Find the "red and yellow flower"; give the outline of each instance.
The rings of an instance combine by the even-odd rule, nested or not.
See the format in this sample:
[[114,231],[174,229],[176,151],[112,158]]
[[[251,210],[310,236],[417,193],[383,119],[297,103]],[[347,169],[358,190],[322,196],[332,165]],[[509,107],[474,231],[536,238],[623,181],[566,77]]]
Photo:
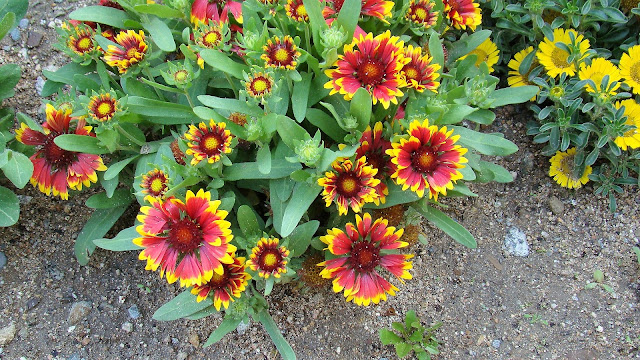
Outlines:
[[376,304],[387,299],[387,294],[394,295],[398,288],[389,282],[379,273],[380,269],[387,270],[403,283],[403,279],[412,279],[412,275],[407,271],[412,268],[411,262],[407,261],[413,255],[395,254],[390,252],[408,245],[400,240],[404,230],[388,226],[387,220],[380,218],[372,222],[371,214],[365,213],[363,217],[356,215],[356,225],[349,223],[345,226],[345,231],[335,228],[328,231],[327,235],[320,238],[331,254],[338,257],[317,264],[325,267],[320,274],[325,278],[333,278],[333,290],[337,293],[343,291],[346,301],[352,301],[356,304],[367,306],[372,303]]
[[297,22],[308,22],[309,18],[308,14],[302,0],[288,0],[285,6],[285,10],[288,17]]
[[389,31],[375,37],[370,33],[353,39],[353,42],[344,46],[344,55],[340,55],[334,65],[338,68],[326,70],[326,75],[331,79],[323,86],[331,90],[330,94],[341,93],[346,100],[350,100],[359,88],[365,88],[372,96],[373,104],[382,103],[385,109],[392,103],[397,104],[397,97],[404,95],[399,89],[405,85],[401,75],[402,67],[411,60],[404,56],[403,43],[398,37],[392,36]]
[[71,134],[86,136],[96,136],[91,132],[92,126],[86,126],[85,120],[81,118],[72,126],[71,109],[57,110],[50,104],[46,105],[46,120],[43,126],[43,132],[32,130],[26,124],[22,123],[21,128],[16,130],[16,140],[26,145],[36,146],[37,150],[30,158],[34,168],[30,181],[32,185],[47,195],[59,196],[64,200],[68,200],[68,189],[81,190],[83,186],[88,187],[93,183],[97,182],[97,171],[103,171],[107,169],[100,156],[64,150],[54,143],[54,139],[60,135]]
[[444,13],[446,13],[452,25],[457,29],[466,29],[467,25],[472,31],[475,31],[476,27],[481,24],[482,18],[481,11],[478,3],[476,3],[472,0],[443,0],[444,6]]
[[76,54],[82,56],[89,54],[96,50],[101,49],[96,43],[94,39],[94,31],[88,26],[75,26],[73,32],[69,36],[67,43],[67,47],[71,50]]
[[425,89],[436,92],[440,83],[436,80],[439,76],[438,70],[440,69],[440,65],[431,63],[432,59],[428,54],[422,55],[422,51],[421,47],[414,47],[410,44],[405,50],[405,56],[410,60],[402,69],[402,73],[407,87],[415,89],[419,92],[423,92]]
[[340,158],[332,163],[333,171],[325,172],[325,177],[318,179],[318,184],[324,188],[322,195],[328,208],[335,201],[340,215],[346,215],[349,207],[356,213],[360,212],[364,203],[375,202],[380,196],[376,190],[381,180],[374,178],[378,170],[367,164],[367,159],[361,156],[354,164],[351,160]]
[[151,205],[141,207],[137,220],[142,223],[135,229],[142,236],[133,240],[134,244],[144,248],[139,255],[139,259],[147,261],[146,270],[156,271],[160,267],[160,276],[165,277],[170,284],[179,280],[181,287],[201,285],[212,279],[215,274],[224,275],[224,264],[230,264],[234,262],[231,254],[237,249],[229,243],[233,238],[229,222],[225,220],[227,212],[219,209],[220,200],[211,201],[210,194],[201,189],[195,194],[189,190],[184,201],[171,197],[165,200],[147,197]]
[[167,174],[163,171],[159,169],[153,169],[142,176],[142,180],[140,184],[143,194],[153,197],[157,199],[163,198],[168,189],[169,182],[169,178]]
[[289,254],[289,250],[282,246],[279,247],[279,239],[275,238],[261,238],[253,249],[250,258],[247,262],[247,266],[253,271],[257,271],[260,277],[267,279],[271,276],[276,278],[280,278],[281,274],[286,273]]
[[420,197],[424,196],[425,189],[429,189],[429,198],[433,197],[436,201],[439,193],[446,195],[446,189],[453,189],[453,183],[464,177],[459,170],[468,160],[462,156],[467,152],[467,149],[455,144],[460,136],[458,135],[452,136],[453,130],[447,131],[446,127],[439,128],[435,125],[429,126],[428,118],[422,123],[416,120],[411,123],[408,133],[409,137],[400,139],[400,143],[392,143],[393,149],[386,151],[392,158],[392,162],[398,167],[391,176],[398,184],[403,186],[403,190],[409,188]]
[[360,138],[360,145],[356,152],[356,158],[360,158],[365,157],[368,165],[377,170],[375,178],[381,181],[374,187],[378,196],[373,201],[377,206],[380,202],[384,203],[385,199],[388,194],[388,188],[384,181],[387,175],[391,175],[394,171],[394,165],[391,163],[390,158],[385,152],[391,148],[391,142],[383,137],[383,126],[382,122],[376,122],[372,131],[369,125]]
[[226,264],[222,264],[223,272],[221,273],[214,272],[212,278],[200,285],[196,285],[191,289],[191,293],[197,296],[197,301],[200,302],[208,297],[212,300],[216,310],[220,310],[223,305],[226,310],[231,302],[236,300],[233,298],[239,298],[244,291],[251,277],[246,271],[245,261],[245,257],[235,257],[235,253],[230,253],[233,262]]
[[199,27],[194,31],[194,42],[198,45],[210,49],[216,49],[220,47],[224,42],[224,30],[223,23],[218,21],[211,21]]
[[269,39],[267,43],[263,48],[264,53],[260,56],[265,62],[265,67],[282,68],[293,70],[297,65],[297,59],[301,54],[298,50],[291,36],[285,35],[281,41],[276,35],[273,40]]
[[124,73],[132,66],[142,61],[146,55],[148,48],[147,44],[145,42],[145,33],[141,30],[137,33],[131,29],[126,31],[121,31],[114,39],[119,46],[109,45],[104,57],[105,62],[112,67],[117,67],[120,73]]
[[117,99],[113,97],[111,93],[103,93],[92,97],[88,105],[88,113],[91,118],[97,121],[101,122],[105,122],[111,120],[116,113],[120,110],[120,107]]
[[405,15],[405,19],[406,19],[421,27],[425,29],[429,29],[437,22],[438,16],[438,11],[433,11],[434,2],[430,0],[411,0],[409,6]]
[[225,0],[218,0],[214,1],[206,0],[196,0],[192,3],[190,18],[196,28],[202,25],[206,25],[211,20],[218,22],[228,22],[228,13],[231,12],[233,16],[238,22],[242,23],[242,3],[240,2]]
[[226,130],[226,123],[222,122],[216,123],[211,119],[208,126],[205,122],[200,122],[198,127],[189,124],[189,129],[185,136],[188,141],[188,148],[185,154],[194,156],[190,165],[196,165],[201,161],[206,159],[208,163],[212,164],[220,160],[223,154],[229,154],[232,150],[231,146],[232,136],[229,130]]
[[274,81],[272,77],[269,73],[258,72],[254,73],[247,77],[244,83],[246,92],[252,97],[256,99],[260,99],[262,101],[271,94],[274,86]]
[[[362,0],[361,11],[361,16],[369,16],[378,18],[386,22],[385,18],[391,17],[392,9],[395,2],[383,0]],[[322,11],[323,17],[325,18],[333,17],[340,12],[344,3],[344,0],[325,0],[326,5]]]

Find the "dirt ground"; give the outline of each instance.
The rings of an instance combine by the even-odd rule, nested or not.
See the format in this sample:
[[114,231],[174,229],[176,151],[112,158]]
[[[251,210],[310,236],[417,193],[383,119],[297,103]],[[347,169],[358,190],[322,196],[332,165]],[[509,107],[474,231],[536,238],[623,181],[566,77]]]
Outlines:
[[[330,288],[304,291],[292,284],[276,288],[269,298],[272,316],[300,359],[396,359],[394,348],[380,344],[378,330],[400,320],[408,310],[415,310],[425,325],[444,323],[435,335],[442,343],[437,359],[613,359],[640,358],[640,266],[632,249],[640,241],[640,193],[635,188],[618,197],[618,212],[609,213],[606,199],[592,194],[592,186],[574,192],[558,187],[547,174],[548,160],[525,134],[525,124],[530,115],[521,107],[500,108],[496,122],[486,131],[499,131],[521,148],[517,153],[498,161],[516,176],[510,184],[472,184],[470,188],[480,196],[474,199],[445,199],[448,214],[465,226],[478,240],[478,249],[470,250],[459,245],[426,222],[423,226],[428,242],[411,248],[415,254],[412,280],[401,286],[398,295],[377,306],[359,307],[345,302],[341,294],[333,294]],[[28,185],[20,193],[22,213],[17,225],[0,229],[0,250],[8,260],[0,272],[0,342],[0,359],[275,359],[280,358],[261,325],[255,322],[227,335],[222,341],[204,350],[201,345],[221,321],[220,315],[194,321],[159,322],[151,319],[154,311],[181,291],[143,268],[145,264],[137,259],[137,252],[114,253],[97,249],[87,267],[77,264],[72,243],[91,213],[83,204],[91,191],[65,201],[45,196]],[[41,104],[36,88],[42,70],[62,65],[66,59],[50,46],[57,39],[53,27],[78,3],[35,0],[27,15],[29,23],[16,42],[9,35],[0,44],[0,64],[12,62],[22,65],[24,73],[15,97],[4,104],[36,117]],[[505,235],[519,231],[525,234],[530,251],[527,257],[512,256],[503,250]],[[596,269],[604,272],[604,286],[588,289]]]

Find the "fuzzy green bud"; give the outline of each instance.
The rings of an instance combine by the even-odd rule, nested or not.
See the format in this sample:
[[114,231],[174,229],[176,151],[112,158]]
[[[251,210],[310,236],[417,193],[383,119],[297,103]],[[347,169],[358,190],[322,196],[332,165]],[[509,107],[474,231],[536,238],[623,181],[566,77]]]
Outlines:
[[321,37],[321,44],[326,48],[338,48],[344,44],[347,39],[347,35],[343,28],[337,26],[333,26],[323,31]]
[[465,94],[469,101],[472,105],[477,106],[481,108],[487,108],[490,104],[492,102],[489,98],[493,91],[495,86],[490,85],[486,79],[482,77],[476,77],[470,81],[465,84]]
[[250,50],[259,51],[261,50],[262,46],[261,36],[259,34],[252,32],[247,32],[247,33],[243,35],[243,41],[245,48]]
[[355,116],[351,115],[348,115],[341,119],[338,119],[338,123],[341,128],[346,131],[350,132],[356,130],[358,127],[358,120]]
[[256,120],[252,119],[245,124],[245,128],[247,133],[247,140],[250,141],[255,141],[259,139],[265,135],[262,127],[260,123]]
[[295,153],[297,154],[299,161],[303,163],[308,166],[314,166],[320,159],[322,155],[323,151],[323,147],[321,142],[319,138],[317,139],[313,139],[298,141],[295,142]]

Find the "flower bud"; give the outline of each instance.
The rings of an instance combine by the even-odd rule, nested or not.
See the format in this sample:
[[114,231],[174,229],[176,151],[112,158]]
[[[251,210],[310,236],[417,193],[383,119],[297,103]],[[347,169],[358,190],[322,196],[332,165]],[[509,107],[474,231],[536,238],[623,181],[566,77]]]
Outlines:
[[334,26],[328,28],[322,32],[321,40],[321,44],[326,48],[338,48],[343,45],[347,38],[347,33],[341,28],[343,27]]
[[261,125],[256,121],[252,119],[252,120],[247,122],[245,126],[245,127],[247,134],[247,140],[250,141],[255,141],[259,139],[265,135],[264,131]]
[[348,115],[342,119],[338,119],[338,123],[341,128],[346,131],[350,132],[358,128],[358,122],[357,118],[352,115]]
[[324,149],[321,142],[320,137],[312,139],[299,141],[295,141],[295,153],[297,154],[299,161],[303,163],[308,166],[314,166],[320,159],[322,155]]

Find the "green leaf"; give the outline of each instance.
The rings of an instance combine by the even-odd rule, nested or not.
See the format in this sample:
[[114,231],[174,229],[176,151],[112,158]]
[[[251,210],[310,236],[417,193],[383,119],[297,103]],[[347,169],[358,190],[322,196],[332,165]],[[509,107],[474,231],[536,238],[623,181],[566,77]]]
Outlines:
[[234,61],[228,56],[222,52],[217,50],[208,49],[204,49],[199,52],[201,57],[207,64],[211,66],[215,69],[222,71],[238,79],[243,79],[243,72],[248,73],[250,72],[249,68],[245,65]]
[[1,167],[5,175],[17,188],[22,189],[29,182],[34,170],[33,164],[27,156],[19,152],[7,150],[8,155],[6,163]]
[[388,345],[397,343],[402,341],[403,339],[395,333],[394,332],[387,329],[382,329],[380,330],[379,331],[379,338],[383,345]]
[[401,342],[394,344],[396,352],[398,357],[402,358],[405,357],[411,352],[412,348],[410,344],[404,342]]
[[517,145],[506,139],[498,135],[486,134],[478,132],[459,126],[452,126],[455,135],[461,135],[457,143],[463,146],[472,148],[483,154],[493,156],[506,156],[515,153],[518,149]]
[[128,97],[127,107],[129,112],[151,117],[150,121],[157,124],[169,125],[184,124],[189,124],[194,122],[196,117],[190,106],[173,103],[133,96]]
[[7,64],[0,67],[0,101],[8,98],[13,96],[15,92],[14,88],[20,79],[21,75],[21,69],[18,65],[14,64]]
[[202,310],[199,311],[195,313],[185,317],[185,319],[192,320],[198,320],[206,317],[218,312],[213,304],[211,304],[211,305]]
[[353,145],[345,147],[341,150],[335,151],[325,148],[322,155],[320,162],[317,169],[320,171],[324,171],[330,167],[333,162],[337,159],[341,157],[346,157],[346,158],[350,157],[354,155],[356,151],[358,146]]
[[480,30],[475,32],[469,36],[463,36],[457,41],[453,43],[449,49],[449,55],[447,63],[451,63],[463,56],[468,54],[477,47],[488,38],[491,34],[491,30]]
[[268,144],[263,145],[257,152],[256,157],[256,161],[258,164],[258,169],[261,174],[269,174],[271,170],[271,153]]
[[386,197],[385,203],[380,203],[379,205],[375,205],[371,203],[366,205],[365,208],[372,208],[376,209],[387,208],[395,205],[402,204],[411,203],[419,199],[420,199],[415,192],[408,190],[402,190],[402,186],[398,185],[394,183],[389,183],[388,187],[389,193]]
[[290,200],[288,202],[283,215],[282,226],[279,232],[282,237],[286,237],[290,235],[296,227],[301,219],[322,189],[320,186],[305,184],[307,183],[297,183]]
[[428,45],[429,51],[433,58],[433,63],[439,64],[441,69],[444,67],[444,53],[441,41],[437,33],[435,31],[430,33]]
[[292,233],[288,236],[289,244],[288,248],[290,252],[290,257],[297,257],[303,255],[306,251],[311,242],[313,236],[317,230],[320,224],[318,220],[313,220],[306,223],[300,225],[295,228]]
[[140,155],[136,155],[132,157],[130,157],[125,159],[109,165],[109,168],[105,171],[104,176],[104,180],[109,180],[117,176],[128,164],[137,159]]
[[492,99],[491,107],[494,108],[510,104],[514,104],[523,103],[528,101],[538,93],[540,89],[536,86],[530,85],[525,86],[511,87],[495,90],[489,98],[489,102]]
[[303,127],[298,124],[293,120],[285,116],[279,115],[277,117],[277,125],[276,129],[282,140],[290,149],[295,150],[295,141],[303,141],[311,139],[311,137]]
[[[306,11],[309,17],[309,22],[311,26],[313,41],[315,47],[318,53],[322,53],[321,35],[324,30],[328,28],[328,26],[322,14],[323,7],[321,2],[314,0],[303,0],[303,4]],[[312,49],[308,49],[309,51]]]
[[75,254],[78,261],[81,265],[86,265],[89,261],[89,257],[95,249],[95,245],[93,241],[104,236],[126,210],[128,206],[127,206],[95,210],[90,218],[76,238],[74,249]]
[[54,139],[54,143],[61,148],[65,150],[84,153],[91,154],[103,154],[110,153],[108,149],[100,145],[100,140],[97,138],[92,136],[71,134],[64,134],[58,136]]
[[143,22],[142,25],[149,33],[152,39],[157,46],[162,50],[166,52],[172,52],[176,50],[176,45],[172,33],[167,24],[158,18],[153,17],[150,22]]
[[252,179],[275,179],[289,176],[294,171],[301,169],[302,166],[298,163],[291,163],[283,159],[272,159],[271,171],[267,174],[260,173],[258,164],[255,162],[235,163],[230,166],[225,168],[223,173],[225,181],[249,180]]
[[154,3],[152,4],[145,4],[135,5],[134,8],[137,11],[141,13],[155,15],[162,18],[172,19],[173,18],[179,19],[185,16],[181,11],[169,7],[164,5]]
[[125,21],[132,20],[125,12],[114,8],[103,6],[86,6],[78,9],[69,14],[69,18],[74,20],[95,22],[112,26],[119,29],[128,28],[125,24]]
[[495,113],[490,110],[484,109],[477,109],[477,110],[465,116],[465,118],[476,123],[484,125],[489,125],[494,121],[496,117]]
[[[0,21],[0,40],[4,38],[4,37],[11,29],[14,25],[16,20],[16,16],[13,12],[9,12],[5,14],[4,15]],[[0,15],[2,15],[1,12]]]
[[20,211],[19,200],[17,196],[9,189],[0,185],[0,227],[6,227],[10,226],[18,222]]
[[133,243],[133,239],[140,237],[139,233],[136,230],[136,225],[122,230],[112,239],[102,238],[94,240],[93,242],[96,246],[106,250],[115,251],[125,251],[138,250],[143,249]]
[[193,314],[206,308],[211,304],[209,301],[205,301],[197,302],[197,296],[192,294],[190,290],[186,290],[171,300],[155,311],[152,317],[154,320],[163,321],[171,321],[180,319]]
[[344,138],[347,133],[339,127],[335,118],[329,115],[323,111],[318,109],[312,108],[307,109],[306,118],[310,123],[317,127],[326,135],[330,137],[335,141],[339,143],[343,142]]
[[65,65],[58,69],[54,72],[43,70],[43,75],[49,80],[66,84],[74,85],[74,77],[77,73],[83,75],[93,71],[94,69],[94,65],[84,66],[74,62]]
[[299,123],[304,120],[306,115],[309,96],[310,87],[313,74],[311,73],[302,73],[302,81],[298,82],[294,84],[293,93],[291,99],[292,104],[292,108],[295,120]]
[[460,122],[478,109],[465,105],[461,104],[459,105],[454,105],[442,116],[442,120],[438,121],[439,125],[444,125],[455,124]]
[[108,197],[111,197],[119,184],[119,175],[117,175],[109,180],[105,179],[104,178],[104,172],[101,172],[97,174],[101,185],[105,191]]
[[231,98],[222,98],[213,96],[205,95],[201,95],[197,98],[202,104],[213,109],[222,109],[227,110],[231,112],[237,112],[245,114],[251,116],[260,117],[264,116],[264,111],[259,107],[240,100]]
[[237,211],[237,220],[241,230],[243,234],[247,237],[258,235],[262,234],[262,230],[258,222],[257,215],[251,207],[247,205],[241,205]]
[[[7,13],[13,13],[15,16],[15,22],[25,17],[28,7],[28,1],[24,0],[0,0],[0,17],[4,17]],[[10,28],[14,26],[14,24],[10,24]]]
[[105,192],[98,193],[93,195],[87,199],[85,205],[90,208],[97,209],[104,209],[116,207],[127,206],[131,203],[134,198],[129,188],[123,188],[119,189],[116,189],[112,197],[108,197]]
[[478,173],[478,181],[482,182],[495,181],[501,183],[507,183],[513,181],[513,176],[509,172],[501,166],[490,162],[484,161],[480,161],[474,170]]
[[262,324],[284,360],[295,360],[296,356],[293,350],[286,340],[282,335],[273,319],[265,308],[255,314],[254,318]]
[[476,239],[461,225],[453,220],[441,211],[421,202],[417,202],[411,205],[411,206],[428,220],[456,241],[465,246],[472,249],[477,247]]
[[242,320],[241,318],[235,318],[229,315],[226,315],[221,324],[212,332],[207,340],[202,347],[206,348],[214,344],[223,338],[227,334],[231,332],[236,329],[239,324]]
[[350,108],[349,113],[355,117],[358,121],[358,130],[364,131],[370,122],[372,111],[372,101],[371,96],[367,90],[363,88],[359,88],[354,95],[350,103]]
[[348,39],[352,38],[360,16],[362,3],[361,0],[345,0],[336,20],[336,25],[342,26],[346,33]]

